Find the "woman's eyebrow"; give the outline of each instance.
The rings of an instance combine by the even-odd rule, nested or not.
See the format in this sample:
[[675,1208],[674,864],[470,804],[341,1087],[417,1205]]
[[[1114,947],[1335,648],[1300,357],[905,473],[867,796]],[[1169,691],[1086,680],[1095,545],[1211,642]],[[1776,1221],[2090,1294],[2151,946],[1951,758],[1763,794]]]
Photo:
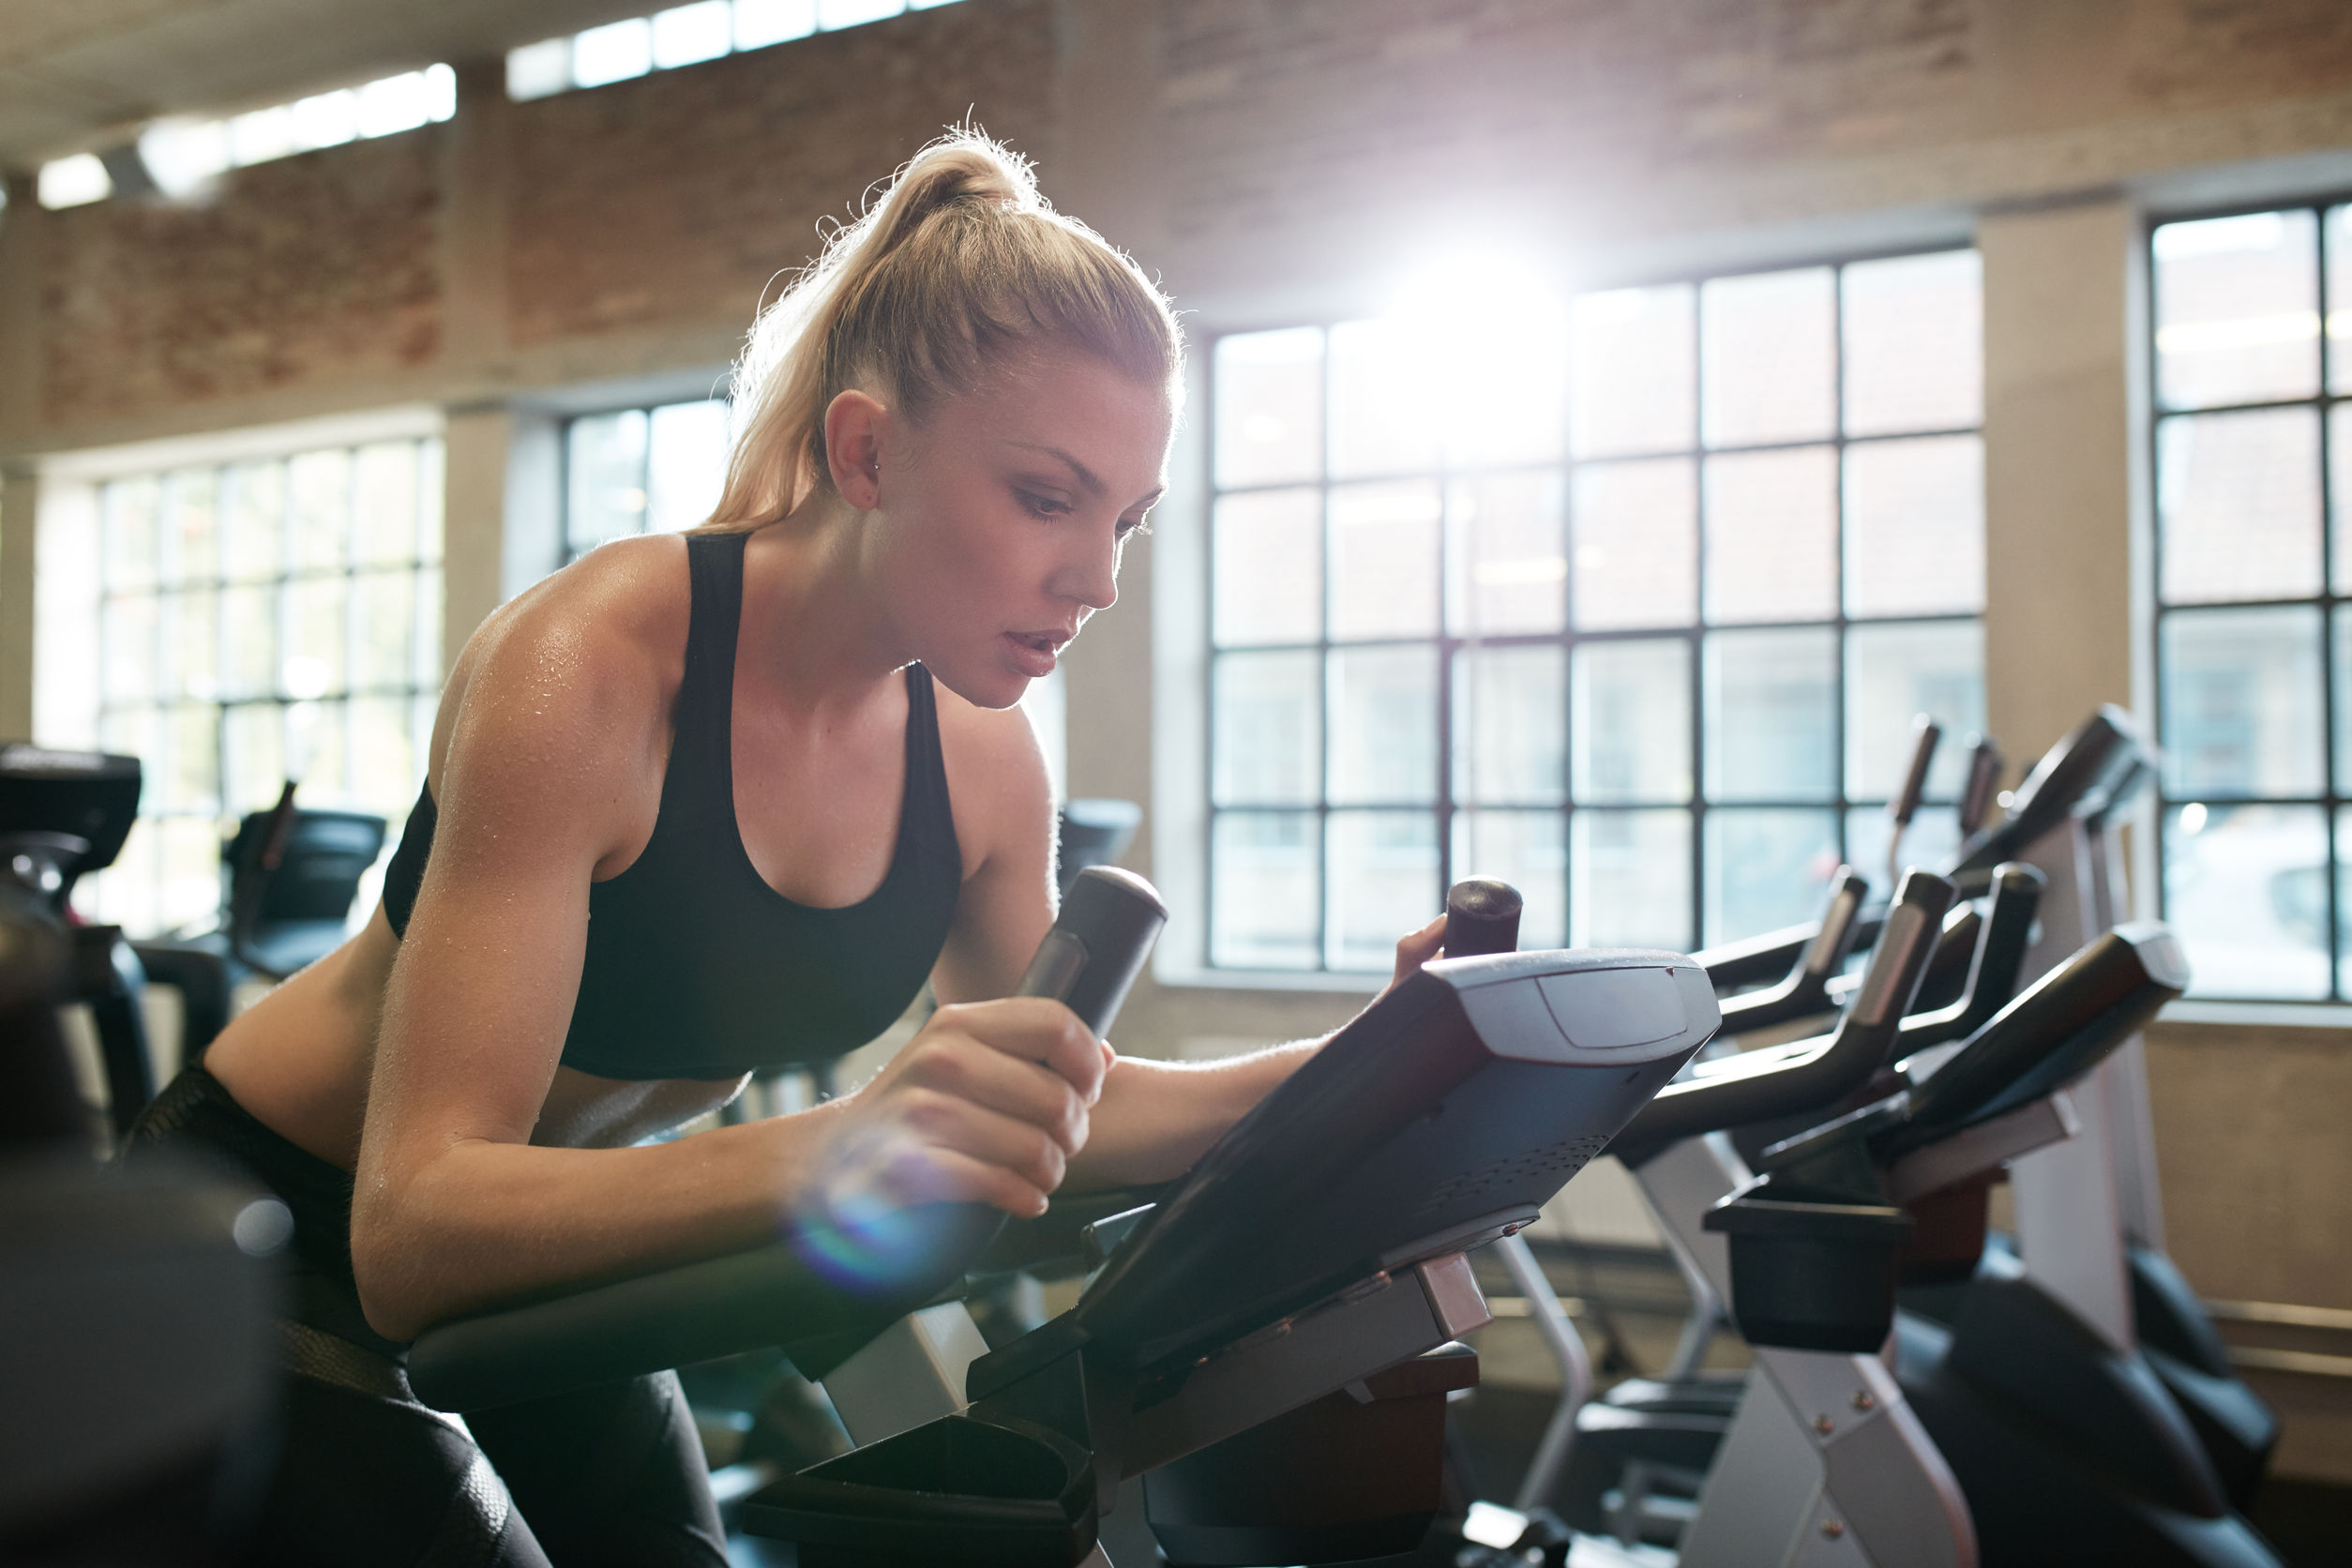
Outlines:
[[[1014,447],[1050,456],[1064,464],[1091,495],[1101,496],[1107,492],[1107,486],[1087,467],[1065,450],[1050,445],[1016,441],[1008,444]],[[1166,493],[1167,486],[1162,483],[1134,505],[1147,508],[1156,504]]]
[[1107,486],[1082,463],[1064,450],[1054,446],[1016,441],[1008,444],[1018,448],[1042,453],[1059,460],[1069,468],[1084,489],[1090,493],[1098,496],[1105,493]]

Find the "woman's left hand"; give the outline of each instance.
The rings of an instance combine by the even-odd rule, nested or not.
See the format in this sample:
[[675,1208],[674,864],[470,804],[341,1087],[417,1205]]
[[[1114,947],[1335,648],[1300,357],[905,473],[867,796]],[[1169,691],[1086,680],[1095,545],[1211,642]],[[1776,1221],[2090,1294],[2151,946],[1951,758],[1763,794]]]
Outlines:
[[1440,956],[1446,918],[1441,914],[1425,927],[1399,939],[1395,947],[1395,969],[1390,988],[1404,982],[1427,962]]

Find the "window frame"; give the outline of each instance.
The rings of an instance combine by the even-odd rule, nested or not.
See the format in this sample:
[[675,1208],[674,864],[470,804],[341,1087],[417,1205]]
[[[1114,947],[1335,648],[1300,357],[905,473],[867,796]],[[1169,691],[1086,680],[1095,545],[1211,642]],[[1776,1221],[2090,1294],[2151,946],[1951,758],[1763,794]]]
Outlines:
[[[1838,855],[1851,858],[1855,813],[1887,805],[1887,797],[1848,794],[1852,764],[1848,745],[1850,635],[1857,626],[1970,626],[1982,640],[1986,611],[1858,617],[1848,612],[1849,537],[1847,455],[1851,447],[1925,439],[1973,437],[1983,461],[1985,428],[1982,384],[1973,424],[1852,435],[1847,430],[1846,272],[1860,264],[1966,251],[1983,255],[1972,233],[1739,264],[1648,271],[1576,282],[1570,294],[1679,285],[1691,287],[1693,423],[1686,447],[1579,459],[1564,429],[1558,458],[1538,461],[1455,467],[1442,449],[1429,469],[1334,478],[1330,470],[1329,333],[1340,324],[1369,319],[1366,312],[1328,309],[1274,322],[1226,325],[1203,337],[1198,354],[1199,404],[1209,410],[1193,466],[1199,486],[1200,587],[1192,628],[1201,687],[1192,786],[1198,795],[1199,949],[1177,959],[1200,983],[1349,988],[1379,977],[1374,970],[1334,968],[1331,933],[1330,821],[1335,812],[1413,811],[1434,819],[1439,892],[1455,881],[1455,666],[1464,650],[1558,646],[1563,673],[1560,800],[1532,806],[1481,802],[1475,808],[1551,810],[1560,817],[1563,935],[1575,941],[1573,823],[1580,811],[1675,810],[1688,821],[1688,932],[1695,945],[1707,940],[1708,818],[1712,809],[1822,811],[1832,815]],[[1436,632],[1429,636],[1334,640],[1331,623],[1332,573],[1324,570],[1317,635],[1311,641],[1219,644],[1215,638],[1216,508],[1224,496],[1312,488],[1319,496],[1320,558],[1332,559],[1331,491],[1349,483],[1420,482],[1435,485],[1440,496]],[[1711,623],[1707,619],[1706,461],[1711,456],[1817,448],[1832,453],[1832,543],[1836,592],[1831,615],[1802,620]],[[1828,434],[1818,438],[1714,445],[1704,430],[1706,330],[1699,289],[1709,281],[1818,269],[1832,273],[1832,403]],[[1831,704],[1832,788],[1819,798],[1711,800],[1707,777],[1706,638],[1721,631],[1827,631],[1833,639]],[[1664,460],[1688,460],[1694,475],[1693,619],[1685,625],[1578,630],[1576,626],[1572,488],[1578,469]],[[1585,643],[1681,641],[1687,659],[1690,791],[1681,801],[1581,804],[1576,795],[1575,658]],[[1560,490],[1559,522],[1566,563],[1561,626],[1552,631],[1466,635],[1450,623],[1456,553],[1451,546],[1450,487],[1458,480],[1517,473],[1558,475]],[[1332,802],[1331,656],[1337,648],[1428,647],[1436,652],[1436,782],[1427,802]],[[1324,333],[1321,471],[1312,478],[1220,488],[1215,475],[1219,343],[1228,337],[1299,327]],[[1215,667],[1224,655],[1274,652],[1313,654],[1320,670],[1319,776],[1312,805],[1221,804],[1216,800]],[[1317,837],[1316,967],[1223,964],[1217,961],[1215,824],[1220,815],[1239,812],[1310,819]],[[1952,807],[1953,795],[1932,792],[1922,804],[1932,808]],[[1563,400],[1562,420],[1574,420],[1573,398]],[[1877,882],[1881,867],[1862,868]]]
[[[140,823],[211,821],[222,843],[236,819],[268,803],[232,796],[228,736],[233,712],[275,709],[283,760],[288,716],[308,702],[343,707],[339,798],[305,803],[322,809],[355,809],[355,739],[346,716],[354,701],[396,702],[406,709],[415,773],[420,779],[446,662],[437,637],[445,625],[446,596],[445,438],[440,428],[395,418],[386,429],[324,429],[313,437],[275,442],[232,439],[211,451],[173,442],[142,460],[112,464],[88,478],[92,557],[90,648],[96,661],[87,716],[91,744],[100,750],[126,750],[108,737],[116,720],[144,714],[168,729],[177,709],[211,710],[211,794],[192,804],[160,805],[154,761],[144,756]],[[166,602],[203,593],[214,598],[216,659],[226,661],[229,631],[223,602],[232,590],[267,594],[278,661],[266,689],[237,695],[221,686],[204,697],[169,691]],[[213,489],[217,552],[220,550],[238,471],[275,466],[280,474],[276,568],[264,575],[235,576],[223,551],[205,576],[165,579],[162,569],[182,476],[204,474]],[[315,582],[339,582],[344,590],[343,680],[312,698],[296,695],[285,686],[286,643],[292,590]],[[339,453],[351,466],[343,504],[344,544],[339,565],[302,568],[289,558],[293,463],[322,453]],[[409,549],[399,560],[363,561],[356,556],[360,454],[369,448],[407,447],[415,481]],[[400,683],[354,683],[360,621],[350,607],[363,579],[405,574],[411,585],[409,677]],[[156,580],[145,588],[120,586],[109,549],[120,486],[155,484]],[[117,604],[143,597],[157,611],[145,656],[158,679],[149,697],[125,701],[111,691],[107,675],[118,646]],[[165,867],[158,859],[139,898],[158,930],[174,928]],[[106,905],[132,902],[113,891],[133,868],[119,859],[83,884]],[[384,795],[388,847],[396,841],[414,783]],[[168,746],[162,766],[174,766]]]
[[[2318,611],[2319,704],[2322,734],[2321,790],[2318,793],[2174,797],[2161,764],[2154,771],[2148,815],[2156,918],[2170,922],[2176,910],[2168,873],[2170,822],[2175,809],[2190,806],[2318,807],[2327,854],[2322,869],[2327,917],[2322,956],[2329,980],[2324,996],[2286,996],[2194,990],[2166,1015],[2279,1020],[2290,1015],[2312,1014],[2332,1026],[2352,1016],[2352,986],[2346,983],[2348,920],[2343,878],[2350,862],[2341,819],[2352,804],[2352,779],[2339,777],[2338,611],[2352,611],[2352,592],[2337,591],[2332,413],[2352,406],[2352,387],[2330,388],[2339,355],[2332,346],[2329,214],[2342,208],[2352,228],[2352,186],[2316,194],[2146,212],[2139,250],[2148,281],[2140,298],[2147,418],[2148,656],[2149,728],[2161,760],[2167,741],[2165,626],[2174,615],[2307,608]],[[2162,489],[2162,440],[2167,421],[2293,409],[2311,409],[2317,424],[2318,592],[2313,596],[2169,604],[2164,595],[2165,534]],[[2155,250],[2157,230],[2175,224],[2272,214],[2310,214],[2314,219],[2314,310],[2317,318],[2314,391],[2307,397],[2170,408],[2163,396],[2161,273]],[[2352,345],[2341,356],[2352,364]]]

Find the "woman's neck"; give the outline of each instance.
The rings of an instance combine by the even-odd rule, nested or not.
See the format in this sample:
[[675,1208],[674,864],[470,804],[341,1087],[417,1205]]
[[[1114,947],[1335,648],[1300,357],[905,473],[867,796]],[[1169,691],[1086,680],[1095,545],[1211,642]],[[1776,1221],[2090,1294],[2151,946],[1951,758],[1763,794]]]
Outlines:
[[757,680],[794,711],[812,716],[862,706],[913,657],[873,587],[858,537],[861,515],[830,497],[751,534],[746,547],[739,673]]

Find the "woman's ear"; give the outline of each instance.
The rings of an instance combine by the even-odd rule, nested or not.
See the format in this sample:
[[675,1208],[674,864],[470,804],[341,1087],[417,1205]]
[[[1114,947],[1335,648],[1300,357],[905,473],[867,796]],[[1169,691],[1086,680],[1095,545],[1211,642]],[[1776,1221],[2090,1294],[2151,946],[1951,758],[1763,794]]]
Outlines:
[[871,396],[854,388],[839,392],[828,406],[824,417],[825,448],[830,476],[837,491],[852,507],[869,511],[880,505],[882,449],[891,415],[888,408]]

